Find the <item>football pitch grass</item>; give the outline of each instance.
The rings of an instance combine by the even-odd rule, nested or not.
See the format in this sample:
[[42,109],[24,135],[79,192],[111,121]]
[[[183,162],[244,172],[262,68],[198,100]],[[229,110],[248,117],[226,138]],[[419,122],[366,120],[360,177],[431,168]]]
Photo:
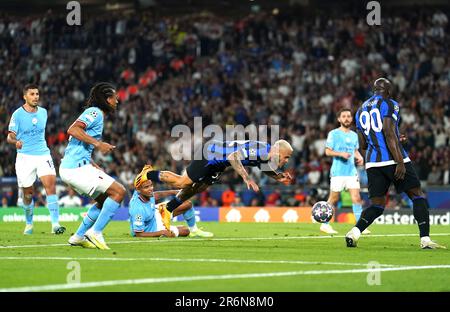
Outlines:
[[[347,248],[343,237],[352,225],[346,224],[334,224],[339,233],[333,237],[320,234],[318,224],[250,223],[199,223],[200,226],[216,235],[211,239],[185,238],[130,238],[128,222],[111,222],[105,232],[105,238],[112,250],[85,249],[67,245],[68,236],[76,230],[78,223],[64,223],[68,231],[62,236],[49,235],[50,223],[35,223],[34,235],[24,237],[22,223],[0,223],[0,291],[145,291],[158,292],[207,291],[211,292],[228,291],[393,291],[450,291],[450,250],[420,250],[419,245],[418,230],[416,225],[375,225],[371,227],[372,235],[361,237],[358,248]],[[450,226],[431,226],[432,239],[450,248]],[[74,283],[78,275],[80,283]]]

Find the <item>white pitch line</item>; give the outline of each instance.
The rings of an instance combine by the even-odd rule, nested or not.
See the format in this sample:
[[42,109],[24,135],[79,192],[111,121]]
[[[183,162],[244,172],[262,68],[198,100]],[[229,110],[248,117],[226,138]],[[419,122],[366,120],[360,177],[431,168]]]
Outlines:
[[[266,240],[285,240],[308,239],[321,239],[340,238],[344,238],[344,235],[336,235],[332,236],[328,235],[326,236],[291,236],[269,237],[253,237],[231,238],[219,238],[197,239],[168,239],[156,240],[152,239],[148,240],[144,239],[126,240],[108,242],[108,245],[112,244],[155,243],[161,243],[194,242],[200,242],[223,241],[243,241]],[[6,245],[0,246],[0,249],[32,248],[49,247],[57,247],[64,246],[68,248],[69,244],[60,244],[45,244],[23,245]],[[418,233],[412,234],[407,233],[405,234],[375,234],[365,235],[364,238],[377,237],[404,237],[417,236],[418,238]],[[435,233],[430,236],[450,236],[450,233]]]
[[370,269],[331,270],[290,271],[284,272],[253,273],[237,274],[213,275],[202,275],[196,276],[174,277],[149,278],[139,279],[115,280],[80,283],[66,284],[59,284],[35,286],[31,286],[8,288],[0,288],[0,292],[24,292],[47,291],[67,290],[71,289],[90,288],[111,286],[126,285],[151,284],[162,283],[213,280],[243,279],[256,278],[279,277],[306,275],[342,274],[352,274],[365,273],[414,270],[441,269],[450,269],[450,265],[430,265],[428,266],[411,266],[390,268]]
[[[263,264],[300,264],[323,265],[331,265],[354,266],[367,266],[367,263],[336,262],[309,261],[293,260],[264,260],[230,259],[216,259],[194,258],[159,258],[155,257],[149,258],[132,258],[92,257],[41,257],[37,256],[33,257],[28,257],[9,256],[5,257],[0,257],[0,261],[3,260],[53,260],[76,261],[157,261],[180,262],[201,262],[224,263],[240,263]],[[382,267],[393,267],[402,266],[404,265],[378,264]]]

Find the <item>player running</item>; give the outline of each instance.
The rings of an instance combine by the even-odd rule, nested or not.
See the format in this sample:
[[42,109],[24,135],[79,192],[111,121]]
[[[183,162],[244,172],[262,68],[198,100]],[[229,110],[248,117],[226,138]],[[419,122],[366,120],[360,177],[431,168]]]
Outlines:
[[26,225],[23,234],[30,235],[33,231],[33,213],[34,203],[33,198],[34,190],[33,186],[37,176],[42,183],[46,193],[47,207],[50,213],[51,223],[51,233],[56,234],[61,234],[65,232],[65,228],[59,224],[59,212],[58,197],[56,194],[56,174],[53,162],[45,138],[45,134],[47,119],[47,110],[39,105],[39,90],[37,85],[31,84],[27,84],[23,89],[23,98],[26,102],[12,114],[9,125],[7,138],[7,142],[15,146],[17,150],[16,162],[15,165],[18,187],[23,189],[23,199],[22,203],[25,213]]
[[156,207],[155,202],[160,198],[177,194],[179,190],[153,192],[153,182],[148,180],[146,175],[141,172],[134,180],[135,191],[130,201],[129,213],[130,217],[131,235],[138,237],[157,237],[161,236],[174,237],[182,236],[197,237],[213,237],[213,233],[203,231],[197,227],[195,217],[195,212],[190,201],[186,201],[173,211],[174,216],[182,214],[189,227],[183,226],[171,226],[169,231],[164,226],[159,211]]
[[[329,132],[326,144],[325,155],[333,157],[333,160],[330,175],[330,194],[327,202],[334,206],[338,203],[340,193],[345,189],[349,191],[352,201],[353,212],[357,221],[358,221],[362,211],[360,192],[360,185],[355,164],[355,159],[357,165],[362,165],[364,161],[359,151],[358,137],[356,133],[350,129],[353,119],[350,109],[344,108],[339,111],[337,116],[340,127]],[[333,229],[329,223],[324,223],[320,226],[320,230],[328,234],[337,234],[338,232]],[[365,229],[364,234],[370,234],[369,230]]]
[[277,140],[272,147],[269,143],[257,141],[211,141],[205,148],[206,152],[204,156],[201,160],[193,160],[187,168],[186,173],[181,176],[169,171],[159,171],[155,170],[150,166],[146,166],[141,173],[147,175],[148,179],[154,182],[161,182],[166,183],[172,187],[182,190],[171,201],[159,204],[160,212],[166,229],[169,229],[172,212],[185,201],[194,195],[203,191],[218,180],[221,174],[230,166],[240,175],[246,184],[248,189],[258,192],[259,188],[253,179],[252,180],[243,166],[249,166],[258,167],[267,175],[282,183],[289,183],[292,179],[289,173],[281,172],[281,168],[287,163],[292,154],[293,150],[290,144],[284,140]]
[[384,213],[386,195],[391,184],[395,186],[397,193],[405,192],[413,202],[413,213],[418,225],[420,233],[420,245],[422,249],[446,248],[432,241],[429,236],[430,229],[429,218],[429,205],[421,189],[420,182],[407,154],[401,145],[398,127],[399,119],[399,104],[391,98],[392,85],[388,79],[380,78],[374,82],[373,89],[374,95],[362,104],[356,115],[356,122],[360,146],[365,153],[368,181],[369,197],[371,201],[371,206],[364,210],[358,222],[345,236],[347,247],[356,247],[361,233],[377,218]]
[[115,88],[110,83],[102,82],[94,85],[87,101],[87,108],[69,128],[66,132],[71,136],[60,166],[60,175],[63,181],[70,186],[80,194],[93,198],[96,202],[88,211],[76,233],[69,240],[69,244],[88,248],[109,249],[104,240],[102,232],[117,210],[126,193],[125,188],[102,170],[91,158],[94,147],[104,154],[111,152],[116,146],[101,141],[103,129],[104,115],[115,112],[118,102]]

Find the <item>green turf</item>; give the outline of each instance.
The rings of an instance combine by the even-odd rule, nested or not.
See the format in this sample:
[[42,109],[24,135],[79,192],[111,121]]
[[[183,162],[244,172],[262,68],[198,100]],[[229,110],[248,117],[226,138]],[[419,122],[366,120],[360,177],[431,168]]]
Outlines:
[[[201,223],[202,227],[215,233],[215,239],[191,239],[187,238],[163,239],[139,239],[130,237],[128,224],[124,222],[112,222],[105,232],[105,238],[112,249],[108,251],[91,250],[67,246],[40,246],[25,248],[0,248],[0,289],[19,287],[66,284],[70,259],[34,259],[30,257],[69,257],[79,262],[81,283],[156,278],[200,277],[215,275],[290,272],[307,272],[314,271],[314,275],[273,276],[269,277],[219,279],[214,277],[208,280],[150,282],[132,285],[117,285],[69,289],[73,291],[162,291],[169,289],[173,291],[411,291],[450,291],[450,268],[436,268],[424,270],[388,271],[379,273],[379,279],[372,273],[365,272],[361,273],[339,272],[343,270],[367,269],[367,263],[374,261],[383,265],[407,266],[450,265],[450,250],[421,250],[418,246],[417,226],[377,225],[371,227],[373,234],[414,234],[414,236],[376,237],[362,237],[357,248],[346,248],[343,237],[319,238],[318,224],[236,223]],[[65,244],[70,234],[76,230],[78,223],[67,223],[68,232],[62,236],[55,236],[48,233],[50,224],[36,222],[33,236],[22,236],[23,225],[18,223],[0,223],[0,246]],[[450,228],[446,226],[432,226],[432,233],[448,233],[433,238],[440,243],[450,247]],[[238,260],[251,260],[327,262],[336,262],[336,264],[316,263],[251,263]],[[220,259],[216,262],[182,261],[159,260],[154,258],[185,259]],[[351,226],[347,224],[335,224],[336,228],[342,236]],[[381,285],[369,285],[367,280],[380,281]],[[130,261],[111,261],[119,258],[131,258]],[[109,258],[102,261],[82,258]],[[323,271],[334,270],[339,274],[331,274]],[[18,257],[18,259],[5,259],[5,257]],[[362,265],[348,265],[355,263]]]

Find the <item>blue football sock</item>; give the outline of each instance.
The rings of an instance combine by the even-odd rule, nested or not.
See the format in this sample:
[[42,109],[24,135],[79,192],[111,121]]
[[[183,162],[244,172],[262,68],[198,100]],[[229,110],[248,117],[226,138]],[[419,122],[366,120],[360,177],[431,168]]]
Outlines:
[[360,204],[352,204],[352,207],[353,211],[356,221],[357,222],[358,222],[362,212],[362,205]]
[[184,218],[189,228],[193,228],[196,225],[195,212],[194,208],[190,208],[190,209],[184,212],[183,215]]
[[50,213],[50,216],[52,225],[56,225],[59,224],[59,211],[58,196],[54,194],[55,195],[48,195],[46,199],[47,201],[47,206]]
[[33,224],[33,215],[34,201],[33,199],[29,205],[27,205],[24,203],[22,203],[22,207],[23,207],[25,213],[26,223],[30,225]]
[[102,232],[102,231],[110,221],[119,207],[120,207],[120,203],[119,203],[108,197],[105,201],[104,200],[103,206],[99,215],[93,226],[93,231],[96,232]]
[[97,206],[97,204],[93,204],[89,209],[86,215],[83,219],[76,233],[77,235],[81,237],[85,234],[88,229],[90,229],[97,219],[101,211]]

